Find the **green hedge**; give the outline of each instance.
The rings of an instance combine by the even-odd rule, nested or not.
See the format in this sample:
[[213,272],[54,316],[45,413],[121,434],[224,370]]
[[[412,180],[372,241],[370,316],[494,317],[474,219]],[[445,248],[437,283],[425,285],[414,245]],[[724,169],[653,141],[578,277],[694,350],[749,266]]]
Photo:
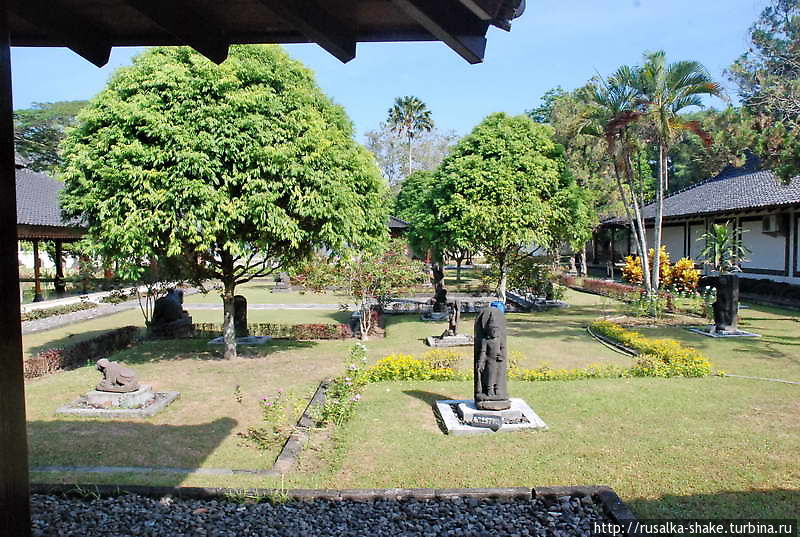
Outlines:
[[79,367],[108,356],[118,351],[128,347],[135,342],[140,330],[134,326],[126,326],[77,343],[60,348],[53,348],[42,351],[37,356],[24,360],[24,378],[34,378],[46,375],[61,370]]
[[[251,336],[270,336],[276,339],[311,340],[347,339],[352,337],[352,332],[347,324],[339,323],[317,323],[297,324],[275,323],[248,323],[248,329]],[[206,338],[220,337],[223,333],[223,326],[218,323],[195,323],[193,326],[195,337]]]
[[21,321],[31,321],[74,312],[91,309],[98,307],[97,303],[85,301],[80,301],[80,302],[59,306],[48,308],[43,308],[21,313]]

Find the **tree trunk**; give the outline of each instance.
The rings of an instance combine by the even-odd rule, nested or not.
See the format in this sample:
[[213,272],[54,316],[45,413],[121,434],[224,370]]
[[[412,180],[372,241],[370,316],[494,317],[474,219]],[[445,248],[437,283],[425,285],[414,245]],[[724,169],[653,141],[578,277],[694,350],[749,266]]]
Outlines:
[[506,303],[507,274],[505,267],[500,269],[500,277],[497,292],[498,296],[498,300],[504,304]]
[[410,135],[409,134],[408,138],[407,171],[407,177],[411,174],[412,160],[412,136]]
[[656,196],[656,213],[654,225],[654,257],[652,269],[652,283],[653,291],[658,291],[660,283],[660,251],[662,235],[663,202],[665,173],[665,153],[663,144],[659,144],[659,162],[658,185]]
[[223,281],[223,304],[224,314],[223,327],[224,349],[224,359],[232,359],[237,357],[236,340],[234,322],[234,306],[235,284],[235,278],[233,274],[233,257],[229,254],[225,252],[221,254]]
[[461,283],[461,267],[463,262],[463,258],[459,258],[457,259],[456,272],[456,283],[459,284]]
[[584,277],[588,276],[588,270],[587,259],[586,246],[585,243],[582,247],[580,254],[580,275]]
[[371,330],[372,324],[371,307],[366,300],[362,300],[361,307],[361,316],[359,320],[360,332],[360,339],[363,341],[368,341],[369,337],[369,333]]

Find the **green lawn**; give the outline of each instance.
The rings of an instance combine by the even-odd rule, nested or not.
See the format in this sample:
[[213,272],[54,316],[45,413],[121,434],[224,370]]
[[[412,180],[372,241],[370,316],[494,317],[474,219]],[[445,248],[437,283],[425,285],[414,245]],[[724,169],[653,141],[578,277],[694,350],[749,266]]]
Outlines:
[[[240,294],[246,297],[250,304],[299,304],[303,303],[332,304],[350,303],[352,299],[347,296],[331,292],[320,293],[302,292],[297,291],[273,293],[274,280],[268,279],[258,279],[236,287],[236,294]],[[199,303],[222,303],[219,291],[210,288],[207,293],[197,293],[185,296],[184,303],[188,306]]]
[[[369,385],[354,420],[329,435],[319,430],[302,457],[300,470],[279,479],[240,475],[98,474],[33,473],[35,481],[243,487],[459,487],[606,484],[612,486],[640,517],[795,517],[800,508],[800,434],[800,386],[734,378],[712,377],[701,379],[621,379],[532,383],[510,382],[511,395],[526,399],[551,428],[546,432],[475,437],[448,437],[439,431],[430,405],[438,398],[470,398],[470,382],[401,382]],[[267,468],[275,455],[244,446],[235,434],[259,423],[258,399],[282,388],[307,396],[321,379],[339,373],[352,341],[300,343],[275,340],[265,347],[246,349],[238,360],[224,361],[202,341],[148,342],[113,356],[134,366],[142,379],[158,388],[182,391],[181,399],[152,420],[114,421],[55,418],[53,410],[97,383],[98,375],[90,366],[27,382],[31,465],[112,465],[205,468]],[[596,363],[630,364],[630,360],[590,339],[584,326],[599,315],[622,310],[621,304],[593,295],[568,292],[570,308],[543,313],[508,315],[509,348],[522,354],[521,367],[578,367]],[[742,328],[764,334],[760,339],[721,340],[695,335],[681,328],[639,329],[651,336],[676,338],[705,352],[719,369],[738,374],[800,380],[799,314],[756,306],[742,312]],[[419,355],[427,350],[423,337],[443,332],[446,323],[424,323],[415,316],[387,316],[387,337],[367,341],[371,362],[395,351]],[[137,323],[134,311],[24,338],[27,349],[77,334]],[[251,323],[260,315],[299,320],[341,315],[334,311],[250,311]],[[221,312],[195,310],[192,316],[207,315],[214,322]],[[470,348],[462,348],[463,367],[469,367]],[[239,404],[234,394],[237,384],[243,399]],[[306,295],[306,302],[319,302],[317,295]],[[471,332],[469,315],[461,330]]]

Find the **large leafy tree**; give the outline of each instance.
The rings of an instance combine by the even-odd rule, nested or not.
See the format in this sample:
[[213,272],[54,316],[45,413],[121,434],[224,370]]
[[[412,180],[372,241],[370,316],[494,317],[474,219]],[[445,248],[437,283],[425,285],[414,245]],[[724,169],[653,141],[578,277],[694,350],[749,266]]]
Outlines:
[[38,171],[52,171],[61,161],[58,151],[59,144],[65,135],[66,128],[73,124],[78,113],[87,103],[86,101],[61,101],[49,103],[34,103],[31,108],[14,110],[15,142],[16,150],[30,161],[28,165],[31,169]]
[[337,252],[352,247],[370,247],[386,236],[387,190],[371,155],[353,140],[353,128],[343,109],[333,104],[318,88],[310,71],[287,56],[278,46],[234,46],[224,64],[217,66],[189,48],[154,48],[135,58],[133,66],[117,71],[106,88],[80,113],[78,126],[70,132],[64,144],[66,190],[62,201],[67,213],[84,218],[95,241],[103,253],[136,265],[139,260],[155,255],[180,255],[194,261],[194,269],[200,276],[218,278],[223,284],[225,357],[234,357],[233,300],[236,286],[281,267],[294,264],[320,246]]
[[426,104],[416,97],[412,96],[396,97],[395,102],[388,112],[387,124],[392,131],[406,137],[407,141],[407,175],[411,174],[412,158],[412,147],[414,138],[425,131],[430,132],[434,127],[431,113]]
[[753,117],[753,126],[757,134],[753,150],[758,152],[765,164],[785,180],[800,174],[800,0],[772,0],[750,29],[751,47],[729,68],[729,75],[737,85],[745,108]]
[[[504,301],[509,267],[528,254],[531,245],[548,246],[566,237],[578,245],[590,237],[589,223],[581,220],[581,212],[575,212],[572,196],[576,192],[572,176],[567,173],[562,148],[553,141],[551,127],[536,123],[527,116],[510,117],[502,112],[487,117],[467,136],[461,140],[435,173],[432,195],[433,215],[444,235],[452,234],[488,256],[501,275],[497,293]],[[565,226],[584,231],[568,237]]]
[[[689,107],[703,107],[701,96],[706,95],[720,96],[721,88],[711,77],[705,68],[697,61],[680,61],[668,64],[663,50],[645,55],[645,63],[640,67],[631,71],[631,77],[625,81],[636,90],[642,106],[642,117],[652,129],[658,150],[658,179],[656,189],[656,209],[654,229],[654,251],[660,251],[662,232],[663,198],[668,186],[668,161],[669,153],[680,132],[691,130],[703,136],[707,136],[695,121],[688,121],[679,113]],[[659,289],[659,267],[654,265],[651,282],[654,289]]]

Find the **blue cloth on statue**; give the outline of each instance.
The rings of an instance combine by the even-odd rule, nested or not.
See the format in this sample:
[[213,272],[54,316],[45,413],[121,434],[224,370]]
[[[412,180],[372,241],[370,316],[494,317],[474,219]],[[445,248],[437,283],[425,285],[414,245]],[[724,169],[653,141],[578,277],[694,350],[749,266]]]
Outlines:
[[503,302],[499,301],[494,301],[490,303],[490,307],[493,307],[497,309],[503,313],[505,313],[505,305]]

